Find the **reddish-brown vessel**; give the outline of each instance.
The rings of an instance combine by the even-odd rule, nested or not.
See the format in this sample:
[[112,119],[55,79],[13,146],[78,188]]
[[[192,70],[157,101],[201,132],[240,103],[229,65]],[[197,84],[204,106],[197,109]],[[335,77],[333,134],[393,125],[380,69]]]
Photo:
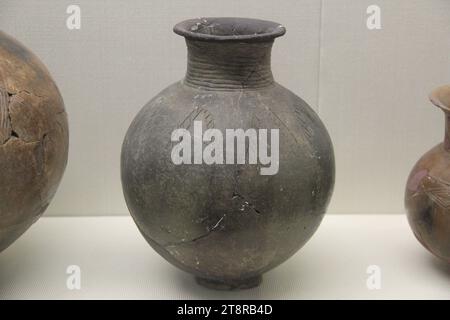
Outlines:
[[418,240],[430,251],[435,255],[450,263],[450,85],[439,88],[432,92],[430,96],[432,103],[442,109],[445,113],[446,125],[444,142],[436,146],[426,153],[416,164],[409,177],[406,190],[405,201],[409,222]]

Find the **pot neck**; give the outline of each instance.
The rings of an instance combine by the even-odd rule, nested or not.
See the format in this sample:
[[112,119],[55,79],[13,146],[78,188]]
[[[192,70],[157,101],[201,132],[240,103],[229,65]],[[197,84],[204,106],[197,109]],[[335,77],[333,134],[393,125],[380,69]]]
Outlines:
[[188,58],[187,71],[185,79],[185,84],[195,87],[200,87],[206,90],[222,90],[227,91],[247,89],[257,89],[266,87],[272,85],[274,81],[271,69],[271,52],[273,41],[257,42],[248,43],[242,42],[230,42],[202,41],[186,39],[188,54]]
[[444,146],[445,150],[450,152],[450,112],[445,112],[445,129]]

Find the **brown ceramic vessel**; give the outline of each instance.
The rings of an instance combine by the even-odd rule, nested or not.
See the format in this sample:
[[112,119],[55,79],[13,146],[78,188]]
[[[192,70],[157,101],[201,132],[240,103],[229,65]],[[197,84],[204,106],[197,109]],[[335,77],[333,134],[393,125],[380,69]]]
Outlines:
[[450,86],[444,86],[437,89],[431,93],[430,98],[432,103],[443,110],[445,114],[445,121],[446,125],[444,142],[439,144],[426,153],[416,164],[409,177],[406,190],[405,201],[409,222],[417,239],[431,252],[438,257],[450,263]]
[[10,245],[32,225],[41,215],[47,207],[55,193],[63,174],[66,165],[68,152],[68,128],[67,119],[62,98],[56,86],[44,65],[39,61],[37,57],[17,41],[0,31],[0,252]]

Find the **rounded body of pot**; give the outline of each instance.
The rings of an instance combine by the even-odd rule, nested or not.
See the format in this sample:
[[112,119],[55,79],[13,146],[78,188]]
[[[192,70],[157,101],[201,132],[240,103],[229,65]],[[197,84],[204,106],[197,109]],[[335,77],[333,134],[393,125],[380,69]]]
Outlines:
[[409,223],[416,237],[422,245],[435,255],[440,258],[450,263],[450,108],[450,86],[446,86],[438,89],[431,94],[431,101],[437,106],[444,110],[446,117],[446,133],[444,142],[434,147],[419,160],[413,169],[408,179],[405,197],[405,202]]
[[[251,42],[227,42],[187,39],[189,55],[188,71],[185,79],[165,89],[145,106],[133,121],[126,136],[122,151],[122,182],[127,205],[141,232],[153,248],[171,263],[196,276],[202,284],[216,288],[232,289],[250,287],[258,284],[262,274],[286,260],[304,245],[317,229],[325,213],[334,185],[334,155],[329,135],[314,111],[301,99],[275,82],[270,71],[270,50],[273,41]],[[184,164],[173,159],[180,142],[174,133],[180,130],[192,138],[184,152],[193,151]],[[230,133],[247,133],[244,144],[229,144]],[[218,147],[212,154],[215,162],[204,156],[214,140],[217,146],[223,146],[223,152]],[[238,156],[241,146],[245,156],[239,163]],[[261,161],[268,155],[272,155],[272,162]],[[195,19],[184,23],[198,26]],[[239,30],[242,20],[233,25]],[[221,25],[230,25],[226,18]]]
[[30,227],[41,215],[47,207],[55,193],[63,174],[67,162],[68,146],[68,126],[63,101],[57,88],[45,67],[33,54],[22,45],[4,33],[0,32],[0,190],[0,251],[6,248]]

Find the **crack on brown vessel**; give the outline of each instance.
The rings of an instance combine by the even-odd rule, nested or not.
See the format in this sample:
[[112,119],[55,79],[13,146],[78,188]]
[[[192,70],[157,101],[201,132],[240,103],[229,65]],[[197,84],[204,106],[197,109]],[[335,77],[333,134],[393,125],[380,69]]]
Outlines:
[[[16,97],[20,97],[21,94],[26,94],[30,96],[33,96],[39,99],[44,99],[44,97],[36,95],[27,90],[21,90],[14,93],[6,91],[4,88],[0,87],[0,146],[8,144],[12,139],[16,140],[17,139],[26,144],[44,143],[44,141],[48,135],[48,132],[43,133],[42,138],[34,141],[23,139],[16,129],[15,131],[16,127],[12,118],[10,110],[10,106]],[[64,111],[60,112],[55,115],[61,114],[66,112]]]

